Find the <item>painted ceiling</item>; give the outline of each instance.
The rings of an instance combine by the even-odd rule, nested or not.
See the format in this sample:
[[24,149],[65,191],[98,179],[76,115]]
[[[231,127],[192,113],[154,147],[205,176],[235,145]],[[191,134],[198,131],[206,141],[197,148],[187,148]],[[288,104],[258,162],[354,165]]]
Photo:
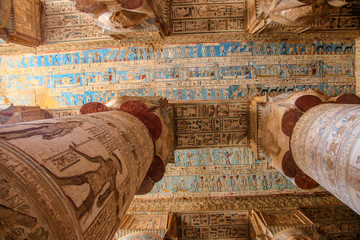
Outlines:
[[[358,5],[347,6],[333,15],[329,22],[320,26],[311,33],[287,39],[278,36],[270,41],[259,36],[254,37],[244,34],[245,2],[237,0],[218,1],[214,0],[172,0],[168,14],[172,15],[171,36],[159,42],[146,44],[138,39],[116,42],[94,25],[90,17],[77,11],[72,3],[66,0],[44,0],[43,24],[43,45],[37,48],[30,48],[5,44],[0,47],[0,102],[4,108],[9,102],[18,105],[39,105],[43,108],[50,109],[57,116],[75,115],[81,105],[93,101],[105,102],[119,95],[142,96],[163,96],[179,107],[191,105],[199,106],[222,103],[243,106],[242,115],[247,120],[247,101],[256,95],[276,95],[282,92],[310,89],[318,89],[332,95],[355,92],[355,37],[359,32],[359,20],[343,17],[359,10]],[[260,152],[254,153],[248,145],[247,139],[236,144],[217,144],[180,146],[175,152],[173,163],[168,164],[165,177],[157,183],[149,194],[136,197],[137,200],[209,197],[246,197],[255,195],[317,193],[325,191],[321,187],[311,191],[299,190],[293,183],[267,164]],[[190,120],[177,114],[178,135],[194,137],[193,132],[180,124]],[[326,32],[334,29],[347,31],[349,38],[344,39]],[[211,118],[207,116],[190,119],[198,125],[200,120]],[[223,128],[223,133],[234,131]],[[214,140],[214,130],[209,135]],[[247,131],[239,128],[238,133]],[[213,122],[221,117],[215,116]]]
[[[247,2],[243,0],[171,0],[169,3],[169,8],[162,14],[172,20],[169,29],[169,35],[214,33],[243,33],[245,28],[247,6]],[[43,32],[45,39],[45,43],[59,43],[86,40],[103,40],[111,38],[103,33],[101,29],[94,26],[94,22],[92,18],[83,13],[79,13],[72,2],[65,0],[45,0],[44,5],[45,9],[44,14],[44,18],[46,27]],[[338,29],[355,30],[359,29],[359,21],[357,17],[359,10],[359,4],[355,1],[347,6],[338,10],[333,13],[331,18],[315,27],[314,30],[318,31],[322,31]],[[169,1],[162,1],[163,5]]]

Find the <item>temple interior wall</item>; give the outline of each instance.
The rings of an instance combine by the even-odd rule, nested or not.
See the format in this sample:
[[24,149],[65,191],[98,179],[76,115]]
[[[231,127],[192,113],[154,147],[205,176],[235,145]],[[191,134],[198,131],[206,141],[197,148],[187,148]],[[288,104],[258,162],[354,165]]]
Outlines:
[[[43,45],[36,48],[7,45],[0,45],[0,108],[6,108],[12,103],[16,105],[37,105],[52,112],[55,117],[77,115],[80,107],[87,102],[106,102],[116,96],[162,96],[175,105],[196,105],[224,103],[237,103],[246,106],[248,101],[256,95],[275,96],[283,92],[317,89],[331,96],[347,93],[360,94],[360,40],[350,36],[359,28],[359,22],[352,18],[348,20],[339,14],[317,29],[322,34],[297,35],[290,38],[278,36],[274,38],[268,35],[252,37],[246,36],[243,25],[244,15],[243,1],[229,0],[226,5],[213,0],[190,1],[186,2],[173,0],[170,9],[174,20],[171,29],[172,35],[163,41],[146,43],[146,38],[115,41],[93,26],[93,20],[84,14],[79,12],[67,1],[45,0],[43,20]],[[320,187],[310,191],[301,190],[267,163],[259,153],[254,153],[245,140],[243,144],[228,146],[217,144],[200,148],[184,147],[175,151],[173,162],[168,164],[164,178],[156,184],[149,194],[136,197],[130,208],[131,213],[164,211],[176,213],[179,220],[186,217],[199,221],[213,214],[228,214],[229,220],[249,209],[302,208],[314,222],[319,222],[331,239],[353,239],[360,231],[356,223],[360,220],[350,214],[346,215],[348,210],[343,204]],[[180,225],[178,230],[188,239],[199,238],[207,234],[204,229],[215,228],[213,239],[228,238],[249,222],[245,221],[231,229],[224,225],[205,223],[201,225],[191,226],[191,231],[185,231],[188,226]],[[332,30],[347,30],[352,32],[344,37],[325,32]],[[212,14],[204,15],[203,10],[215,3],[219,6],[209,10]],[[185,136],[188,132],[177,131]],[[338,211],[347,212],[337,216]],[[352,11],[350,7],[342,13]],[[224,21],[222,14],[228,14]],[[198,122],[198,116],[191,119]]]

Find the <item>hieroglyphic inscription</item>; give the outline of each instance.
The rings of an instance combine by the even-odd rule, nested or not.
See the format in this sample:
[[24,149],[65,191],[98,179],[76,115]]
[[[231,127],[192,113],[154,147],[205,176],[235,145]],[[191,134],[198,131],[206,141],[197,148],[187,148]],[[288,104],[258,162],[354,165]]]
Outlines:
[[51,18],[49,17],[46,18],[46,25],[48,29],[55,28],[61,28],[75,26],[85,26],[93,24],[93,20],[85,14],[78,14],[76,15],[67,14],[63,15],[59,15]]
[[[1,140],[0,145],[0,166],[1,176],[5,176],[4,180],[0,178],[0,218],[5,217],[1,220],[8,223],[0,231],[1,235],[10,239],[19,237],[21,234],[28,235],[36,234],[40,237],[50,237],[54,236],[54,232],[59,231],[69,236],[76,238],[77,232],[71,229],[74,222],[66,209],[58,209],[53,204],[61,204],[61,200],[57,198],[53,191],[44,187],[44,179],[23,159],[27,159],[27,156],[18,155],[18,150]],[[54,226],[51,232],[51,227],[45,222],[53,222]],[[40,205],[43,210],[39,210]],[[46,214],[42,214],[45,210]]]
[[183,225],[194,226],[218,225],[228,224],[230,225],[233,224],[244,224],[246,225],[248,221],[248,214],[247,212],[243,212],[241,213],[205,213],[203,214],[199,213],[179,214],[178,219],[178,225],[185,226]]
[[244,128],[246,128],[247,119],[246,118],[242,119],[237,119],[225,118],[223,119],[210,119],[188,120],[178,120],[177,123],[178,128],[178,132],[201,132],[222,131],[237,131],[244,130]]
[[[258,195],[263,195],[290,194],[295,192],[304,194],[310,191],[298,188],[288,179],[275,169],[269,168],[264,160],[260,160],[256,158],[256,154],[248,147],[241,146],[241,147],[202,148],[182,149],[175,151],[175,164],[167,164],[165,175],[162,180],[156,183],[150,193],[140,197],[148,199],[158,198],[205,197],[210,195],[220,197]],[[323,192],[325,189],[317,188],[309,192]]]
[[359,19],[357,16],[333,16],[328,19],[328,20],[321,22],[321,24],[319,27],[315,27],[315,29],[327,30],[337,30],[348,29],[352,29],[354,30],[359,29],[360,26]]
[[74,3],[70,1],[58,0],[53,1],[51,0],[44,1],[45,11],[44,18],[46,28],[44,30],[45,39],[47,44],[48,43],[67,42],[83,40],[107,39],[110,37],[103,34],[101,29],[95,26],[94,25],[94,20],[89,16],[83,13],[78,12],[76,8]]
[[[80,159],[79,155],[75,152],[71,151],[67,151],[63,153],[62,153],[58,156],[50,158],[49,161],[60,171],[62,171],[71,166],[81,160]],[[44,160],[45,163],[48,160]]]
[[204,18],[227,17],[243,17],[244,6],[243,2],[239,4],[228,4],[206,5],[178,6],[172,5],[172,20],[191,18],[189,19],[200,18]]
[[360,142],[360,109],[359,105],[353,104],[324,104],[309,110],[296,124],[291,139],[291,143],[292,153],[295,160],[302,170],[325,188],[336,196],[358,213],[360,213],[359,205],[360,201],[359,189],[358,187],[360,178],[358,169],[356,163],[360,154],[359,148]]
[[336,9],[336,10],[329,18],[325,19],[317,24],[312,28],[315,30],[346,30],[344,29],[353,30],[358,30],[360,27],[360,20],[358,16],[359,16],[360,12],[360,2],[358,1],[351,1],[343,7],[341,8]]
[[[109,234],[109,232],[113,232],[114,230],[108,228],[114,225],[110,225],[106,224],[109,218],[110,220],[109,223],[114,223],[114,220],[116,221],[117,216],[114,216],[113,213],[115,212],[116,208],[116,201],[114,196],[111,196],[108,203],[101,211],[97,216],[95,220],[92,223],[90,227],[86,230],[85,235],[84,234],[85,239],[95,239],[93,238],[101,234],[101,229],[107,230],[105,234]],[[112,222],[110,219],[114,219]]]
[[137,196],[130,207],[129,211],[134,212],[138,211],[139,212],[151,211],[155,212],[161,209],[162,211],[181,212],[187,212],[191,211],[195,212],[208,211],[219,211],[220,208],[223,211],[245,210],[252,209],[263,209],[286,208],[296,208],[311,207],[316,208],[320,206],[344,206],[344,204],[334,196],[326,192],[322,193],[308,194],[303,195],[293,194],[270,195],[258,196],[236,197],[230,197],[226,198],[222,197],[214,197],[207,195],[206,197],[198,198],[191,198],[187,197],[179,198],[154,198],[150,201],[146,198],[141,198]]
[[[141,122],[129,114],[117,111],[98,114],[47,120],[47,122],[33,122],[26,125],[19,124],[0,128],[0,170],[8,171],[8,175],[16,175],[15,179],[20,178],[15,182],[23,189],[31,189],[20,192],[33,201],[35,205],[30,207],[37,213],[35,221],[44,215],[47,223],[52,224],[49,229],[50,239],[62,238],[66,235],[73,239],[79,239],[81,234],[86,239],[105,238],[115,233],[117,226],[120,222],[120,213],[124,214],[142,180],[144,177],[153,158],[153,144],[147,130]],[[9,206],[15,208],[22,203],[13,195]],[[132,157],[135,153],[142,158]],[[3,213],[8,216],[9,211]],[[2,203],[0,199],[0,212]],[[32,223],[32,227],[38,226]],[[107,117],[103,115],[113,115]],[[19,180],[24,178],[24,182]],[[26,187],[26,183],[31,185]],[[10,230],[5,227],[6,231]]]
[[[20,190],[14,183],[14,179],[10,177],[2,170],[2,166],[0,166],[0,221],[4,223],[0,231],[0,236],[5,239],[16,239],[18,235],[18,231],[24,232],[27,236],[36,235],[39,237],[46,239],[49,235],[49,226],[41,225],[39,223],[40,221],[44,221],[44,218],[36,212],[36,207],[29,200]],[[0,150],[1,154],[4,153]]]
[[357,239],[360,233],[360,216],[353,211],[349,208],[345,206],[340,206],[336,207],[332,206],[322,206],[324,207],[303,208],[302,210],[309,219],[315,223],[320,225],[319,231],[323,232],[323,236],[327,238],[332,240],[339,239],[343,239],[348,240]]
[[244,30],[243,24],[244,14],[244,1],[239,0],[237,1],[209,1],[205,0],[203,1],[171,1],[170,9],[172,18],[172,34],[197,33],[220,32],[243,32]]
[[217,146],[239,146],[248,144],[246,135],[247,129],[247,107],[246,102],[230,102],[232,103],[214,104],[200,104],[196,105],[190,104],[175,104],[174,107],[175,111],[176,137],[176,149],[185,148]]
[[102,39],[106,39],[109,37],[102,33],[100,29],[96,28],[94,27],[96,26],[91,26],[85,25],[87,26],[76,26],[71,28],[70,30],[65,28],[56,28],[50,29],[50,28],[46,30],[46,42],[49,43],[63,42],[66,38],[66,41],[78,41],[84,39],[89,40]]
[[195,33],[218,32],[241,31],[243,31],[243,19],[230,19],[211,19],[181,20],[183,21],[175,20],[172,23],[172,34],[187,33]]
[[122,223],[116,233],[116,239],[120,239],[126,235],[133,234],[138,232],[149,233],[156,235],[162,238],[164,238],[167,231],[170,225],[168,221],[169,217],[169,213],[155,213],[157,214],[148,213],[146,214],[142,213],[140,214],[128,214],[123,218]]
[[[107,101],[116,95],[142,96],[157,95],[175,101],[204,100],[231,100],[268,93],[273,95],[288,91],[299,91],[311,88],[323,91],[332,96],[354,91],[355,82],[354,57],[354,41],[344,41],[280,42],[229,42],[209,44],[166,45],[161,49],[153,49],[149,47],[112,48],[8,57],[4,56],[0,60],[0,85],[3,93],[0,97],[0,103],[8,101],[18,105],[42,105],[39,99],[43,99],[43,94],[51,98],[52,107],[79,106],[92,101]],[[41,96],[35,98],[34,93]],[[64,114],[59,110],[59,116]],[[75,110],[70,113],[75,114]]]
[[176,147],[179,149],[184,148],[204,147],[225,146],[245,146],[247,142],[246,139],[246,133],[215,133],[211,134],[207,133],[203,134],[198,134],[194,133],[196,134],[177,135]]
[[74,3],[70,1],[58,0],[46,0],[48,1],[44,1],[44,9],[46,14],[48,15],[52,15],[62,13],[60,14],[69,13],[73,13],[78,12],[76,9],[75,5]]
[[179,234],[179,239],[248,239],[248,215],[247,210],[243,212],[215,213],[180,213],[177,215]]

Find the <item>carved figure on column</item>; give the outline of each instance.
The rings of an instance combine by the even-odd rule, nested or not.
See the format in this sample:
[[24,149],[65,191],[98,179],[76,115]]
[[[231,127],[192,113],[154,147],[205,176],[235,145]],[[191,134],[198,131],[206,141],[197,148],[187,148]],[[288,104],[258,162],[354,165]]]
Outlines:
[[[161,148],[172,145],[166,140],[172,140],[171,132],[161,131],[168,126],[162,115],[158,117],[162,128],[159,134],[158,123],[155,127],[148,124],[147,119],[155,119],[154,115],[146,113],[139,118],[127,112],[96,105],[92,112],[98,112],[81,116],[53,119],[49,119],[25,123],[0,126],[0,222],[7,224],[0,228],[0,236],[10,239],[111,239],[120,225],[121,220],[136,193],[145,190],[140,187],[145,179],[149,179],[153,182],[161,179],[169,150]],[[161,100],[147,104],[157,109],[161,109]],[[85,114],[91,111],[85,107]],[[164,160],[159,163],[160,156]]]
[[[250,21],[248,31],[253,34],[264,30],[272,21],[276,23],[284,26],[297,27],[299,28],[294,28],[298,32],[304,31],[312,27],[314,23],[318,22],[327,18],[337,9],[335,8],[344,6],[351,1],[343,0],[265,0],[260,1],[259,6],[252,6],[258,9],[255,20],[254,16],[248,16]],[[258,3],[253,3],[251,4],[255,5]],[[251,14],[254,15],[255,11]]]
[[108,30],[115,31],[122,29],[135,28],[144,21],[148,19],[152,19],[157,18],[152,8],[147,0],[138,0],[134,1],[130,0],[120,0],[115,3],[111,2],[108,4],[106,4],[97,0],[70,0],[76,3],[76,8],[81,12],[87,13],[91,15],[95,20],[95,24],[103,28]]
[[172,148],[172,131],[168,124],[169,119],[164,119],[165,114],[164,111],[163,106],[167,105],[167,101],[163,99],[154,97],[133,97],[121,96],[113,99],[104,105],[100,103],[94,103],[96,102],[85,104],[80,110],[83,114],[113,110],[118,110],[126,112],[138,118],[142,122],[143,122],[151,134],[155,147],[155,154],[153,161],[143,182],[137,193],[138,194],[145,194],[150,192],[155,183],[161,180],[164,175],[167,162],[167,158]]

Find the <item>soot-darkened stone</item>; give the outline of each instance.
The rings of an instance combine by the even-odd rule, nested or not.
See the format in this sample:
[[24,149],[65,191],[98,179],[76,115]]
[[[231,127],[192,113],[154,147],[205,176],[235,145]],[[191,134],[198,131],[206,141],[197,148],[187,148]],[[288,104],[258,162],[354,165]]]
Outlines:
[[145,103],[138,101],[126,101],[128,102],[124,102],[119,109],[125,112],[129,113],[139,118],[144,115],[145,115],[148,109],[148,108]]
[[159,156],[154,156],[153,162],[152,163],[148,171],[147,175],[155,182],[159,182],[163,177],[165,173],[165,168],[164,164],[162,160]]
[[152,136],[154,142],[161,136],[162,130],[162,124],[160,119],[156,114],[149,112],[146,113],[146,114],[140,117],[140,120],[143,122],[150,132]]
[[103,103],[97,102],[91,102],[82,106],[80,110],[81,114],[87,114],[100,112],[109,111],[109,108],[105,105]]

